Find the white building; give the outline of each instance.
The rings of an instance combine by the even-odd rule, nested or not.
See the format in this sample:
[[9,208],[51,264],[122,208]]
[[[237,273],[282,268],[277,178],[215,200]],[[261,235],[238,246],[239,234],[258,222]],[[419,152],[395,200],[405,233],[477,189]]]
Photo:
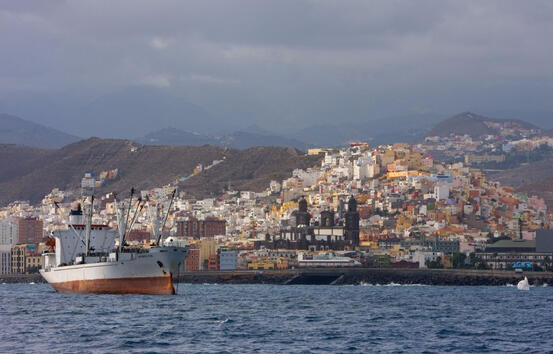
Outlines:
[[449,183],[441,181],[435,184],[434,191],[435,199],[438,200],[445,200],[449,198],[449,192],[450,188],[449,187]]
[[233,250],[225,250],[221,249],[220,251],[219,249],[219,269],[223,271],[224,270],[235,270],[237,267],[237,251]]
[[274,180],[271,180],[270,183],[270,189],[271,193],[279,193],[281,190],[281,184]]
[[10,247],[18,243],[18,223],[16,219],[12,218],[0,220],[0,245],[9,245]]
[[368,178],[374,178],[375,172],[375,165],[371,158],[363,157],[357,160],[353,165],[353,179],[358,180],[362,180]]
[[13,246],[7,245],[0,245],[0,274],[11,274],[11,269],[12,265],[11,258],[11,247]]

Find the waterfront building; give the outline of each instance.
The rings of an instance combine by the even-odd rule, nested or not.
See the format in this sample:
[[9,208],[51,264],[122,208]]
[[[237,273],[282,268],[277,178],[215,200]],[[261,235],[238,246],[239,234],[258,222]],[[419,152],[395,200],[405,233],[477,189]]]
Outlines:
[[494,269],[508,269],[512,267],[514,263],[520,262],[522,263],[529,262],[542,268],[547,269],[553,268],[553,230],[538,230],[536,233],[536,240],[524,240],[520,239],[510,240],[501,240],[487,246],[483,252],[477,252],[475,256],[482,259]]
[[219,259],[219,270],[223,271],[224,270],[235,270],[237,267],[237,251],[233,250],[219,249],[218,253]]
[[216,240],[214,239],[206,239],[208,238],[200,240],[200,249],[199,260],[200,270],[204,270],[208,269],[208,264],[210,256],[215,255],[216,253]]
[[458,253],[460,250],[460,242],[457,240],[440,240],[438,236],[436,236],[432,239],[427,239],[424,235],[419,239],[411,239],[401,240],[400,243],[401,247],[408,249],[411,248],[419,248],[428,249],[432,252],[435,252],[447,254]]
[[190,272],[199,271],[200,269],[200,249],[194,248],[195,249],[190,249],[188,250],[188,254],[185,260],[185,271]]
[[12,263],[11,272],[14,274],[27,274],[31,272],[37,272],[41,265],[41,258],[38,244],[19,244],[12,247],[11,252],[11,259]]
[[207,270],[211,271],[215,271],[219,270],[219,258],[218,254],[213,254],[208,257],[208,261]]
[[11,274],[12,272],[11,250],[12,246],[8,245],[0,245],[0,274]]

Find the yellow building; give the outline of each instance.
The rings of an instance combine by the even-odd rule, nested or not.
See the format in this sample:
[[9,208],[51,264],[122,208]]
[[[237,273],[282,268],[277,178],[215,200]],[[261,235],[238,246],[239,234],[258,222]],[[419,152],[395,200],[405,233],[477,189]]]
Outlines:
[[33,255],[25,257],[26,267],[26,273],[34,273],[38,272],[39,269],[42,268],[42,256],[38,255]]
[[366,248],[368,248],[374,250],[378,249],[378,242],[376,241],[360,241],[360,246]]
[[275,264],[274,262],[266,261],[255,261],[257,262],[252,262],[248,263],[248,270],[274,270],[275,268]]
[[27,274],[31,272],[37,272],[41,265],[41,257],[38,244],[20,244],[12,247],[11,253],[12,269],[12,274]]
[[332,152],[333,150],[334,149],[326,148],[310,148],[312,149],[308,149],[308,155],[317,155],[328,152]]
[[217,248],[216,240],[214,239],[202,239],[199,246],[200,250],[199,261],[201,270],[205,270],[207,268],[204,265],[211,255],[215,255],[217,253],[216,246]]

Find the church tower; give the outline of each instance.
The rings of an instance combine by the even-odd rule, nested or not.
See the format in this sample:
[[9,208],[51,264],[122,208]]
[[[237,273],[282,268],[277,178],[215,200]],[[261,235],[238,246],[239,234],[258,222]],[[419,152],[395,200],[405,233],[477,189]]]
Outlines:
[[345,215],[345,230],[346,238],[350,243],[352,247],[359,247],[359,221],[360,217],[357,208],[357,203],[356,199],[352,195],[348,202],[348,209]]
[[299,201],[298,206],[298,211],[296,214],[296,227],[298,227],[301,225],[309,226],[311,217],[307,210],[307,202],[303,196]]

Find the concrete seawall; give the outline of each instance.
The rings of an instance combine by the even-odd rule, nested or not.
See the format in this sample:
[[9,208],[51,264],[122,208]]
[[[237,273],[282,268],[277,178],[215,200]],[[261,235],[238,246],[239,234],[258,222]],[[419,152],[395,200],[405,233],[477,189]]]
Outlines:
[[[525,276],[529,279],[530,284],[535,285],[549,284],[553,286],[553,272],[526,272],[522,274],[509,271],[433,269],[429,269],[355,268],[348,269],[340,268],[332,269],[304,269],[273,271],[221,271],[187,272],[180,274],[177,281],[183,283],[217,283],[240,284],[279,284],[283,285],[302,284],[314,285],[321,284],[331,285],[383,284],[395,283],[400,284],[451,285],[498,285],[515,284]],[[0,283],[45,283],[44,279],[38,274],[29,275],[0,275]]]
[[528,272],[521,274],[509,271],[469,270],[461,270],[439,269],[435,270],[423,269],[397,269],[355,268],[348,269],[338,268],[336,269],[306,269],[275,271],[264,271],[202,272],[184,273],[180,275],[179,281],[185,283],[219,283],[248,284],[257,283],[280,284],[324,284],[341,285],[366,283],[371,284],[387,284],[391,283],[406,284],[447,285],[498,285],[515,284],[526,276],[532,285],[553,284],[553,272]]
[[32,283],[30,282],[37,283],[46,283],[46,282],[43,277],[39,274],[11,274],[7,275],[0,275],[0,283]]

